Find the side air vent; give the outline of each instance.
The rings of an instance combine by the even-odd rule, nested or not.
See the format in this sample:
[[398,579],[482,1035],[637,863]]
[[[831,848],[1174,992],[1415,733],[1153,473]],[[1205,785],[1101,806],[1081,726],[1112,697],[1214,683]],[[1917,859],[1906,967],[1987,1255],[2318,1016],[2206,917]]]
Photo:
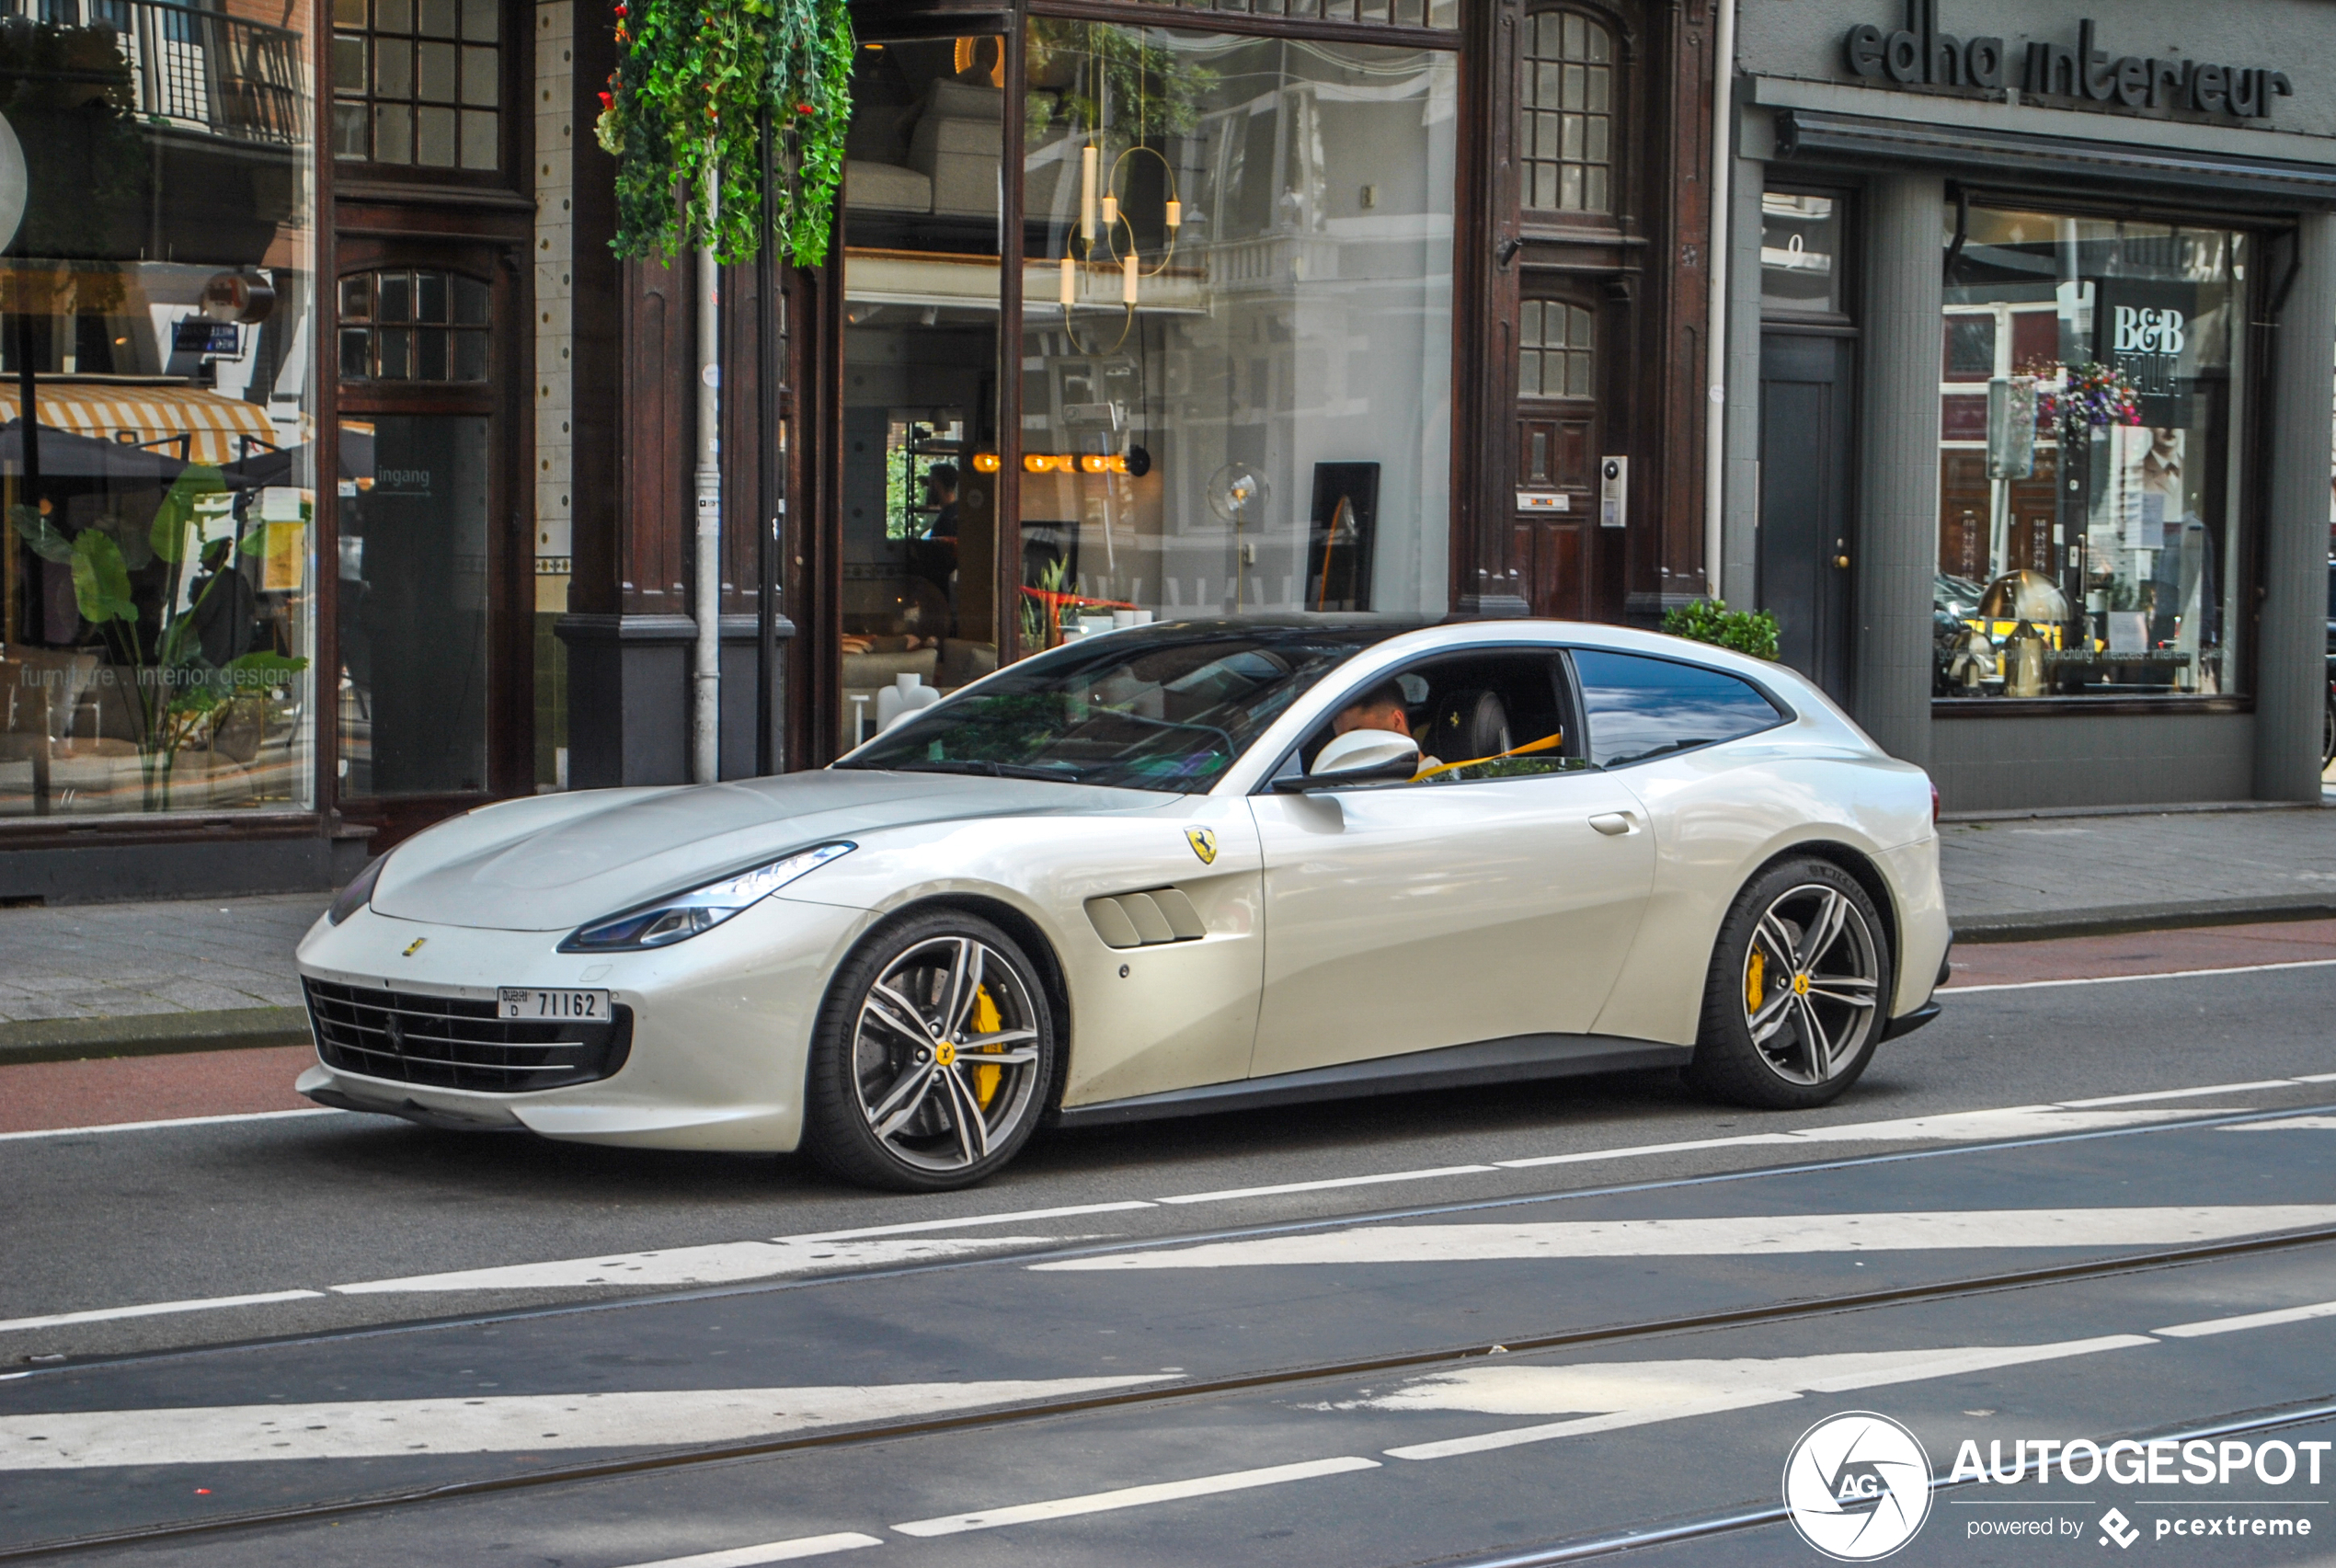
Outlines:
[[1207,929],[1187,896],[1177,888],[1170,887],[1087,900],[1084,907],[1097,933],[1107,946],[1116,949],[1197,940],[1206,935]]

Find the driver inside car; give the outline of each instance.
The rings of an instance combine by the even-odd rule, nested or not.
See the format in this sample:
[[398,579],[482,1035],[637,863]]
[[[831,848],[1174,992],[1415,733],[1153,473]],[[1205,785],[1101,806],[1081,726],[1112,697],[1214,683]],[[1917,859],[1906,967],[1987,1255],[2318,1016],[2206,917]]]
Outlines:
[[[1338,711],[1331,722],[1334,737],[1362,729],[1375,729],[1412,737],[1404,691],[1400,681],[1391,679],[1371,688]],[[1437,759],[1422,753],[1418,763],[1421,772],[1442,767]]]

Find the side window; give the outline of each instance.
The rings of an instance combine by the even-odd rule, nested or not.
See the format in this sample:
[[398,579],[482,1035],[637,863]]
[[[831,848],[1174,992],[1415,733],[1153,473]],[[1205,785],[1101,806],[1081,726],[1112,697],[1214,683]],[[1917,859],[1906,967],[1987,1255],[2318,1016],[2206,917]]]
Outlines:
[[1422,746],[1423,783],[1442,783],[1556,773],[1587,766],[1558,658],[1548,649],[1478,650],[1430,658],[1359,691],[1300,746],[1298,761],[1308,769],[1340,721],[1382,728],[1403,727]]
[[1597,767],[1611,767],[1752,734],[1777,725],[1782,716],[1773,704],[1750,684],[1735,677],[1696,664],[1600,650],[1575,649],[1572,655],[1586,719],[1589,761]]

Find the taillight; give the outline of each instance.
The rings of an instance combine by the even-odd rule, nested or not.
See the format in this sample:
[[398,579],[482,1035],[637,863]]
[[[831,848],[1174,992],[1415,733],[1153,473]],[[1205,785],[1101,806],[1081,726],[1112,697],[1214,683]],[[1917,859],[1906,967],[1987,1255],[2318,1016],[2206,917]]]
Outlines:
[[1939,823],[1941,816],[1941,795],[1934,781],[1929,787],[1934,828]]

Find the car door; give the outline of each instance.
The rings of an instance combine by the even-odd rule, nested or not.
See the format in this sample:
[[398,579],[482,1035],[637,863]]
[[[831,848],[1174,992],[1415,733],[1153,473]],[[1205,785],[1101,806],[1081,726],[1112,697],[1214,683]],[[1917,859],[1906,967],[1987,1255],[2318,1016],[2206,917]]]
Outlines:
[[[1563,660],[1546,647],[1443,654],[1403,671],[1408,710],[1424,745],[1448,763],[1546,738],[1554,719],[1563,743],[1495,764],[1406,784],[1303,794],[1264,792],[1250,797],[1263,857],[1265,966],[1253,1078],[1524,1034],[1586,1032],[1597,1014],[1634,935],[1655,868],[1655,847],[1641,804],[1624,783],[1589,767],[1582,750]],[[1490,692],[1508,717],[1508,735],[1468,734],[1459,716]],[[1329,734],[1325,727],[1284,768],[1300,766]]]

